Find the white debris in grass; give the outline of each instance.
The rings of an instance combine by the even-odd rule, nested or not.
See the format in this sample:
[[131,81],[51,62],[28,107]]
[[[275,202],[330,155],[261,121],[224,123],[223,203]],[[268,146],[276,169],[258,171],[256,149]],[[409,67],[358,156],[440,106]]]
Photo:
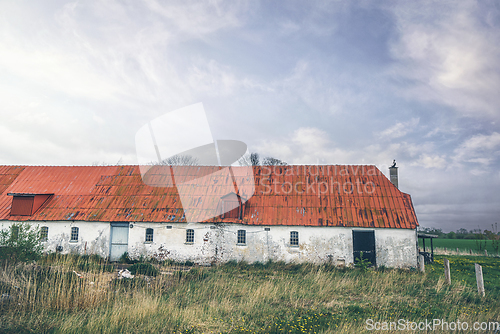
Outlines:
[[132,279],[130,278],[134,278],[134,274],[133,276],[130,271],[127,269],[123,269],[125,270],[120,270],[118,274],[118,279],[127,278]]

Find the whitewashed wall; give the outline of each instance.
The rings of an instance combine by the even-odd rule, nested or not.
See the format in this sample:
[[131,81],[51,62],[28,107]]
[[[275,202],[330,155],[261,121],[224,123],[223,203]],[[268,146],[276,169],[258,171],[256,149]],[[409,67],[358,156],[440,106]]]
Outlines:
[[[103,257],[109,257],[110,231],[110,223],[74,221],[46,221],[44,222],[31,222],[31,224],[36,225],[40,227],[45,226],[49,227],[48,234],[48,241],[43,242],[46,252],[55,252],[58,245],[63,247],[62,253],[97,254]],[[71,227],[79,227],[79,233],[78,242],[70,241],[71,231]],[[14,221],[4,221],[0,223],[0,228],[9,228]]]
[[377,261],[377,265],[384,265],[388,267],[403,267],[407,266],[412,267],[417,267],[417,234],[415,230],[405,229],[388,229],[383,228],[375,230],[376,249]]
[[[149,257],[154,257],[161,260],[166,259],[182,262],[189,260],[201,264],[208,264],[213,263],[216,259],[214,255],[215,253],[214,238],[216,230],[209,228],[212,225],[195,223],[164,224],[142,223],[133,223],[133,228],[129,229],[129,255],[135,259],[141,255]],[[154,232],[153,243],[145,242],[146,228],[153,228]],[[194,243],[186,243],[186,229],[194,229]],[[170,226],[173,228],[166,228]]]
[[[340,227],[269,226],[253,226],[237,224],[225,224],[175,223],[171,224],[139,223],[130,223],[133,227],[129,228],[128,251],[129,255],[136,258],[142,255],[159,259],[169,259],[181,262],[189,260],[201,264],[210,264],[232,260],[252,262],[259,261],[264,263],[268,260],[292,262],[309,262],[318,263],[331,262],[335,264],[345,263],[347,265],[353,262],[353,251],[352,228]],[[110,223],[59,221],[61,222],[37,222],[36,225],[49,227],[49,240],[45,243],[47,251],[55,251],[56,246],[63,246],[63,253],[74,252],[100,255],[107,258],[110,253]],[[416,231],[408,229],[374,228],[375,234],[376,264],[391,267],[417,267]],[[70,242],[71,226],[80,227],[79,242]],[[246,231],[246,245],[237,245],[237,232],[241,229]],[[299,246],[290,246],[290,231],[297,231],[299,235]],[[153,242],[145,242],[146,228],[154,228]],[[186,229],[194,229],[194,243],[186,243]],[[11,221],[4,221],[1,226],[10,227]]]
[[[263,262],[270,260],[274,261],[323,263],[327,262],[353,264],[353,245],[352,234],[353,228],[335,227],[273,226],[254,226],[235,224],[227,224],[213,225],[193,223],[166,224],[150,224],[138,223],[130,230],[129,241],[129,254],[133,257],[137,257],[141,254],[162,259],[168,258],[177,261],[184,261],[188,260],[202,264],[207,264],[232,260],[252,262],[258,261]],[[417,267],[417,243],[415,230],[404,229],[374,228],[375,233],[376,257],[377,266],[383,265],[389,267]],[[237,245],[237,231],[241,229],[246,231],[246,245]],[[290,231],[297,231],[299,235],[299,246],[290,246]],[[146,228],[154,228],[154,239],[152,243],[145,243]],[[186,229],[193,229],[195,233],[194,243],[190,244],[186,243]]]

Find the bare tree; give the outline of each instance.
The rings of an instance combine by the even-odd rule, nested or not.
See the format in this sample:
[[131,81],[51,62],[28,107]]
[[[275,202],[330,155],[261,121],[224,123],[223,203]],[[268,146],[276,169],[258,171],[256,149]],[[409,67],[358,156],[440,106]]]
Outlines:
[[272,157],[265,157],[261,162],[260,159],[260,155],[257,153],[253,153],[249,154],[247,153],[238,160],[239,165],[244,166],[257,166],[261,165],[268,166],[283,166],[288,165],[287,163],[279,159]]
[[255,152],[250,154],[250,161],[252,166],[256,166],[260,165],[260,159],[259,154]]
[[96,161],[92,162],[92,166],[121,166],[123,163],[123,161],[121,157],[116,163],[117,164],[108,163],[103,161],[103,162]]
[[155,164],[165,165],[176,166],[195,166],[199,165],[198,159],[189,155],[175,155],[165,159],[164,159],[159,163],[152,163]]
[[258,153],[254,153],[248,154],[248,152],[240,158],[237,162],[240,166],[256,166],[260,165],[259,156],[259,154]]
[[265,157],[262,162],[262,165],[269,166],[283,166],[288,165],[287,163],[279,159],[272,157]]

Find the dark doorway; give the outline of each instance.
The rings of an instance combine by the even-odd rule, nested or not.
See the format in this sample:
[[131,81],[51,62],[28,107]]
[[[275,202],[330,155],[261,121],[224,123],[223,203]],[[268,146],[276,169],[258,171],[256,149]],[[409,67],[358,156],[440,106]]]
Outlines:
[[376,265],[375,239],[374,231],[363,231],[353,230],[353,249],[354,261],[356,264],[356,259],[361,257],[361,252],[363,253],[362,258],[369,260],[372,265]]

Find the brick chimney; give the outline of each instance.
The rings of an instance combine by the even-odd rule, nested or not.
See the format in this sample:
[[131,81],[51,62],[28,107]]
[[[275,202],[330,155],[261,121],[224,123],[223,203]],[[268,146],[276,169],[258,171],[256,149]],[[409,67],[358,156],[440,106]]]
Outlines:
[[396,162],[394,159],[391,167],[389,167],[390,175],[390,180],[399,190],[398,183],[398,167],[396,167]]

